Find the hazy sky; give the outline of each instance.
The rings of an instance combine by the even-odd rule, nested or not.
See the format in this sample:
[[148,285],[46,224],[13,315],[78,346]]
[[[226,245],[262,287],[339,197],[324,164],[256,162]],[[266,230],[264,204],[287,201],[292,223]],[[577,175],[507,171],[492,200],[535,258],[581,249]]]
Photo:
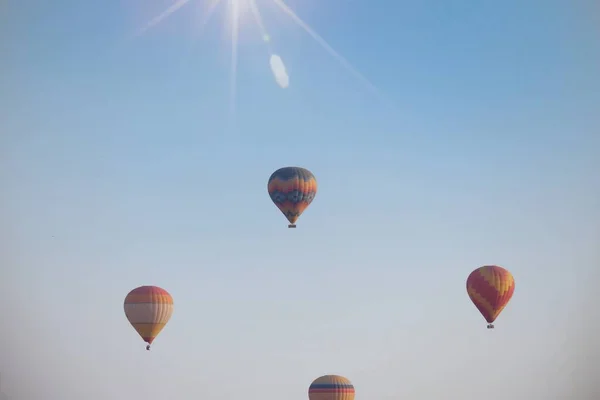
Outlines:
[[[120,1],[6,1],[0,8],[0,150],[2,259],[0,281],[0,362],[3,390],[12,400],[199,399],[305,400],[310,381],[325,373],[345,375],[355,384],[357,400],[442,399],[598,399],[582,387],[597,368],[598,309],[591,294],[598,281],[600,226],[600,14],[597,2],[580,0],[410,1],[295,0],[288,5],[385,95],[379,98],[269,0],[256,0],[271,40],[269,49],[249,12],[240,15],[235,121],[230,116],[230,28],[223,23],[228,7],[219,6],[200,37],[197,29],[204,3],[196,0],[136,39],[131,35],[172,3],[168,0]],[[174,316],[149,353],[124,316],[122,302],[129,290],[147,283],[168,289],[175,301]],[[475,267],[496,263],[511,270],[517,283],[514,297],[491,331],[466,295],[465,278]],[[266,180],[275,169],[290,165],[307,167],[318,177],[319,194],[293,230],[268,197]],[[269,66],[270,50],[281,57],[289,75],[289,88],[278,87]]]

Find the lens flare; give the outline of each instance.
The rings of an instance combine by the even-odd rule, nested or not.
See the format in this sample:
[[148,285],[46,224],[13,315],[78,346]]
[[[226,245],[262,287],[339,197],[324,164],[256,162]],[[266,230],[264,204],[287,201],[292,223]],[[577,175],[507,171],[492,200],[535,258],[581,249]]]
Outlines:
[[[307,23],[303,20],[282,0],[227,0],[228,9],[227,16],[230,23],[231,47],[230,94],[230,117],[235,116],[237,66],[238,58],[238,39],[241,21],[245,19],[247,14],[251,14],[260,31],[261,37],[269,52],[269,63],[276,81],[280,87],[285,88],[289,87],[289,77],[281,57],[273,52],[271,38],[259,10],[259,5],[271,4],[289,18],[312,38],[331,56],[339,62],[341,66],[361,82],[370,91],[380,96],[380,91],[347,60],[336,51]],[[176,0],[171,6],[151,20],[141,29],[136,34],[140,35],[163,21],[171,15],[193,1],[191,0]],[[196,0],[205,5],[205,11],[199,27],[203,27],[209,20],[213,12],[223,1],[219,0]]]

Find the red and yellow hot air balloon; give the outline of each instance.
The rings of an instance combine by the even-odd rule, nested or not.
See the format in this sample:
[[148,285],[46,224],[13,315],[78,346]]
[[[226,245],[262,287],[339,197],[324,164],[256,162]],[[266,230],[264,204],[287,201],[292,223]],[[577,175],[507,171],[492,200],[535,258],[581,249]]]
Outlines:
[[311,384],[308,391],[309,400],[354,400],[355,394],[355,390],[353,385],[347,378],[336,375],[325,375],[314,380]]
[[472,301],[488,323],[487,328],[490,329],[494,328],[493,323],[509,302],[514,292],[515,286],[515,282],[511,273],[507,270],[499,266],[492,265],[490,266],[483,266],[473,271],[469,276],[466,283],[467,292]]
[[131,291],[126,297],[124,303],[124,309],[126,317],[137,332],[147,344],[146,350],[150,350],[150,346],[154,340],[162,330],[171,318],[173,311],[173,300],[170,294],[165,290],[156,286],[141,286]]
[[296,228],[295,222],[315,198],[317,191],[317,181],[313,174],[307,169],[298,167],[285,167],[277,170],[270,177],[268,183],[268,192],[271,199],[279,209],[283,213],[290,223],[287,228]]

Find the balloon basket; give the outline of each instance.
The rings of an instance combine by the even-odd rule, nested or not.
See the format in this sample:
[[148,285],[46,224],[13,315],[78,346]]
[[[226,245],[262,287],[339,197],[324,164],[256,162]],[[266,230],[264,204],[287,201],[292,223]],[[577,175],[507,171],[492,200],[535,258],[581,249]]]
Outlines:
[[492,324],[488,324],[487,327],[487,329],[494,329],[494,325]]
[[290,224],[289,223],[288,228],[296,228],[296,225],[294,224]]

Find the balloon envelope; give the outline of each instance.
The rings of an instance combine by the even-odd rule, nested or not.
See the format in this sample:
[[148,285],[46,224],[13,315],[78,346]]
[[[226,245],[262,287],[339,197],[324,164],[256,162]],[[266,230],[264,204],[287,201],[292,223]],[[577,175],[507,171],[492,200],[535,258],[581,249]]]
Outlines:
[[308,392],[309,400],[354,400],[355,394],[355,390],[351,382],[347,378],[336,375],[326,375],[320,377],[313,381],[309,388]]
[[272,200],[293,226],[304,210],[311,204],[317,193],[317,183],[316,179],[312,173],[306,169],[298,167],[286,167],[276,170],[270,177],[268,183],[268,192]]
[[473,271],[468,278],[466,284],[468,294],[472,301],[488,323],[493,323],[508,303],[514,293],[515,283],[513,276],[509,271],[499,266],[483,266]]
[[165,290],[159,287],[153,286],[141,286],[131,291],[126,297],[124,303],[124,309],[126,317],[137,332],[146,343],[151,344],[171,318],[173,311],[173,300],[170,294]]

